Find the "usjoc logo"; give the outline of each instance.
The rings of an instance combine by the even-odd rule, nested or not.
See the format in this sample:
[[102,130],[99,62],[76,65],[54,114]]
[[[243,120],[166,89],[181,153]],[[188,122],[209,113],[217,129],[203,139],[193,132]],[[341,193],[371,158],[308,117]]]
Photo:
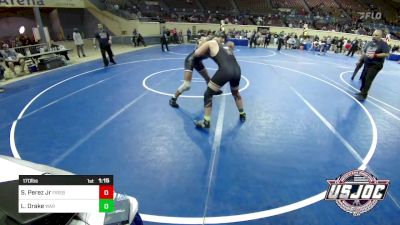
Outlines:
[[361,170],[353,170],[341,175],[335,180],[327,180],[329,185],[328,190],[325,197],[325,200],[335,200],[338,206],[345,211],[354,215],[357,216],[372,209],[376,205],[378,201],[383,200],[387,192],[389,184],[389,180],[379,180],[371,174],[365,171]]

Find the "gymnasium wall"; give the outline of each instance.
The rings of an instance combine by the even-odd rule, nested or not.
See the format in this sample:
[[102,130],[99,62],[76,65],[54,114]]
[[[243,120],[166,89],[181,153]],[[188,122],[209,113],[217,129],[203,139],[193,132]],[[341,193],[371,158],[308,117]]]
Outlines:
[[25,26],[26,30],[26,34],[30,36],[33,36],[32,27],[36,26],[36,22],[35,22],[34,18],[24,17],[12,16],[14,17],[6,17],[0,18],[0,31],[1,29],[0,35],[0,39],[7,39],[13,37],[19,36],[19,34],[18,30],[21,26]]

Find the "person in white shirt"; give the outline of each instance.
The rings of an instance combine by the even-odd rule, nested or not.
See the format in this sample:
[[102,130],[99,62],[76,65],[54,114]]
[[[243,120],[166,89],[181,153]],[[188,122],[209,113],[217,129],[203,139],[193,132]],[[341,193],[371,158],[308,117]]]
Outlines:
[[85,55],[83,46],[84,46],[83,40],[80,33],[79,34],[79,30],[76,28],[74,28],[73,33],[73,39],[76,46],[77,50],[78,57],[80,57],[80,53],[82,53],[83,57],[86,57],[86,55]]
[[287,43],[288,41],[289,49],[293,49],[295,45],[296,42],[293,36],[292,36],[288,39]]

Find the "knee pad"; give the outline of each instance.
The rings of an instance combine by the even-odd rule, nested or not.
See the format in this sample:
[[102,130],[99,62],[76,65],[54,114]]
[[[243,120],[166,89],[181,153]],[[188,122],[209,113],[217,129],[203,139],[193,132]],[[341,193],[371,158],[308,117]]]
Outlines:
[[179,92],[182,93],[185,91],[191,90],[190,89],[191,85],[191,82],[189,81],[184,81],[183,83],[178,89]]
[[191,55],[187,56],[184,62],[184,66],[185,70],[193,70],[195,58],[194,57],[192,53]]
[[204,106],[207,107],[211,107],[212,105],[212,99],[213,95],[215,95],[218,93],[214,91],[211,88],[207,87],[207,89],[204,94]]

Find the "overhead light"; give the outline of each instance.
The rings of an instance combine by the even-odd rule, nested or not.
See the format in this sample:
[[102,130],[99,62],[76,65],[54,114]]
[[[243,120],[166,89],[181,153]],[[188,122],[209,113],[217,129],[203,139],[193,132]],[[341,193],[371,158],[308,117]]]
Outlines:
[[22,35],[25,31],[25,27],[23,26],[22,25],[19,29],[19,33]]

